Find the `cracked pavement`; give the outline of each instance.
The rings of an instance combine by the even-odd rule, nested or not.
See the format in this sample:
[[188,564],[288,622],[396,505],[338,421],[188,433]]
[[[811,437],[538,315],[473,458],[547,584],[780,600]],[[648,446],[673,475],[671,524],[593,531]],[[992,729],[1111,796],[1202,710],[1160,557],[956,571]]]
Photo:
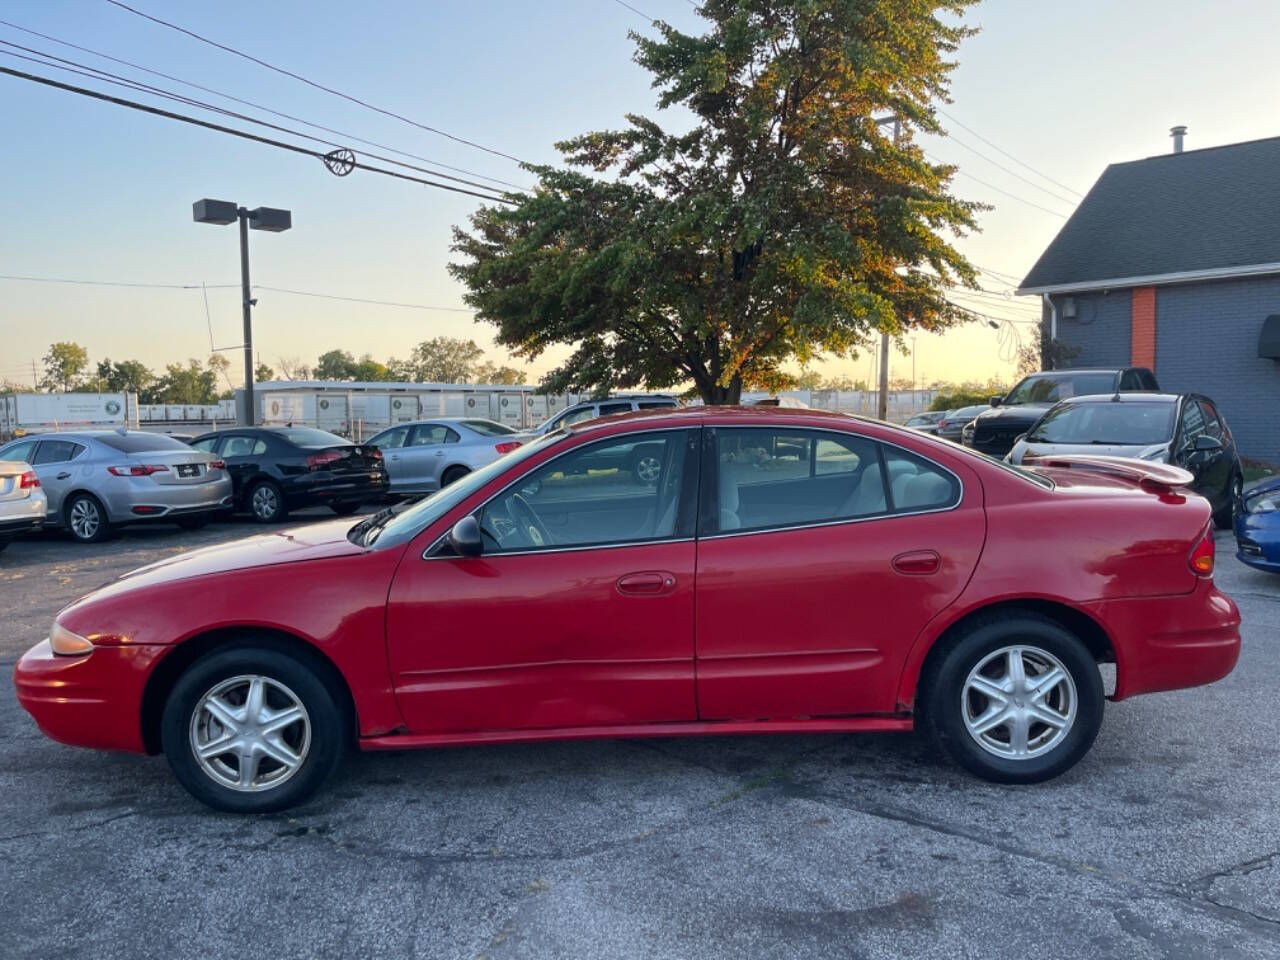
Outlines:
[[[1245,646],[1237,671],[1215,686],[1108,705],[1103,730],[1091,754],[1069,775],[1046,785],[1014,789],[981,783],[939,759],[916,736],[744,737],[503,746],[355,756],[317,800],[287,814],[246,819],[211,813],[186,797],[162,759],[102,754],[49,742],[16,704],[11,684],[0,685],[0,950],[5,957],[182,958],[263,950],[279,958],[778,957],[1240,957],[1280,957],[1280,709],[1272,680],[1280,671],[1280,580],[1239,565],[1229,537],[1219,536],[1219,582],[1242,606]],[[18,542],[0,557],[1,663],[44,636],[57,607],[115,574],[174,550],[255,532],[244,524],[219,524],[192,535],[157,526],[87,549],[56,538]]]

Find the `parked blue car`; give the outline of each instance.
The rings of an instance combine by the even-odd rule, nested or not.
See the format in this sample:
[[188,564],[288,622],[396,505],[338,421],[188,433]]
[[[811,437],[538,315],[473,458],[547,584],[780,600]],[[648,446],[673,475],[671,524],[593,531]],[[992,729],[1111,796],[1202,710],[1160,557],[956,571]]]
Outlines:
[[1234,529],[1238,547],[1237,557],[1243,562],[1260,570],[1280,573],[1280,475],[1262,482],[1246,492],[1243,498],[1241,508],[1235,516]]

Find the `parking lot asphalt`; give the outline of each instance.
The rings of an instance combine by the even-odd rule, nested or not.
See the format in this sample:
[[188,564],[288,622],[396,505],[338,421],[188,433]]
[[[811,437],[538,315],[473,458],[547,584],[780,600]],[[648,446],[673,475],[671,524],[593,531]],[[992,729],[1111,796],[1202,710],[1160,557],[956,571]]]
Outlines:
[[[0,958],[167,958],[260,955],[276,958],[807,957],[1280,957],[1280,613],[1280,581],[1236,562],[1229,537],[1219,537],[1218,581],[1243,610],[1244,653],[1234,674],[1213,686],[1108,705],[1102,732],[1090,756],[1060,780],[1025,789],[987,785],[946,764],[913,735],[684,739],[508,746],[355,756],[317,800],[289,813],[250,819],[210,813],[181,791],[163,759],[101,754],[47,741],[16,703],[10,682],[0,692]],[[60,605],[117,574],[166,553],[257,532],[248,523],[219,524],[195,534],[160,527],[132,530],[107,543],[86,548],[58,538],[20,541],[0,556],[0,661],[7,670],[20,650],[41,639]]]

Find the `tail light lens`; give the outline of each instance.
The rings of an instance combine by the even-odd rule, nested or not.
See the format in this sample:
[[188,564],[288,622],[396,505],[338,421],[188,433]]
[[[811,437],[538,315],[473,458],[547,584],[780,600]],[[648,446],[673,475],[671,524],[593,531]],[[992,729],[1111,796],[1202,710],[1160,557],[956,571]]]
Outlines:
[[337,451],[333,450],[323,451],[323,452],[307,456],[305,460],[309,470],[315,471],[323,469],[336,461],[341,460],[344,456]]
[[224,460],[213,460],[208,465],[208,469],[212,470],[219,469],[226,469],[226,464]]
[[1214,570],[1216,549],[1213,532],[1212,524],[1208,524],[1188,556],[1188,566],[1197,577],[1206,578],[1211,578]]
[[938,429],[944,429],[948,427],[949,423],[947,420],[942,420],[938,422]]
[[519,441],[506,441],[495,444],[496,451],[500,454],[505,454],[518,448],[523,444]]
[[19,489],[28,489],[39,488],[41,485],[38,476],[34,471],[29,470],[24,472],[20,477],[19,484]]
[[376,447],[370,447],[367,451],[369,457],[374,460],[384,460],[384,455],[380,448]]
[[108,470],[112,475],[124,477],[140,477],[149,476],[156,473],[168,472],[168,466],[161,464],[159,465],[126,465],[108,466]]

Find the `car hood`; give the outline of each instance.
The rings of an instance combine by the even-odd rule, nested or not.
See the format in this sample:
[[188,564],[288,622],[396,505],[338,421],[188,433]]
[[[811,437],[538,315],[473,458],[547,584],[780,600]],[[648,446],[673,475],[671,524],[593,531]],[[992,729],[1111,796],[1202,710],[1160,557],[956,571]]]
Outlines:
[[132,587],[169,581],[187,579],[247,568],[328,558],[363,553],[365,549],[350,542],[346,535],[356,521],[346,518],[298,527],[290,527],[247,538],[203,548],[169,557],[126,573],[118,580]]
[[1027,403],[1010,406],[1001,406],[980,414],[974,419],[975,426],[1031,426],[1052,404]]
[[1152,457],[1158,452],[1167,452],[1167,442],[1147,445],[1039,443],[1023,440],[1018,443],[1010,454],[1010,458],[1013,463],[1030,463],[1037,457],[1061,455],[1098,455],[1144,459]]

